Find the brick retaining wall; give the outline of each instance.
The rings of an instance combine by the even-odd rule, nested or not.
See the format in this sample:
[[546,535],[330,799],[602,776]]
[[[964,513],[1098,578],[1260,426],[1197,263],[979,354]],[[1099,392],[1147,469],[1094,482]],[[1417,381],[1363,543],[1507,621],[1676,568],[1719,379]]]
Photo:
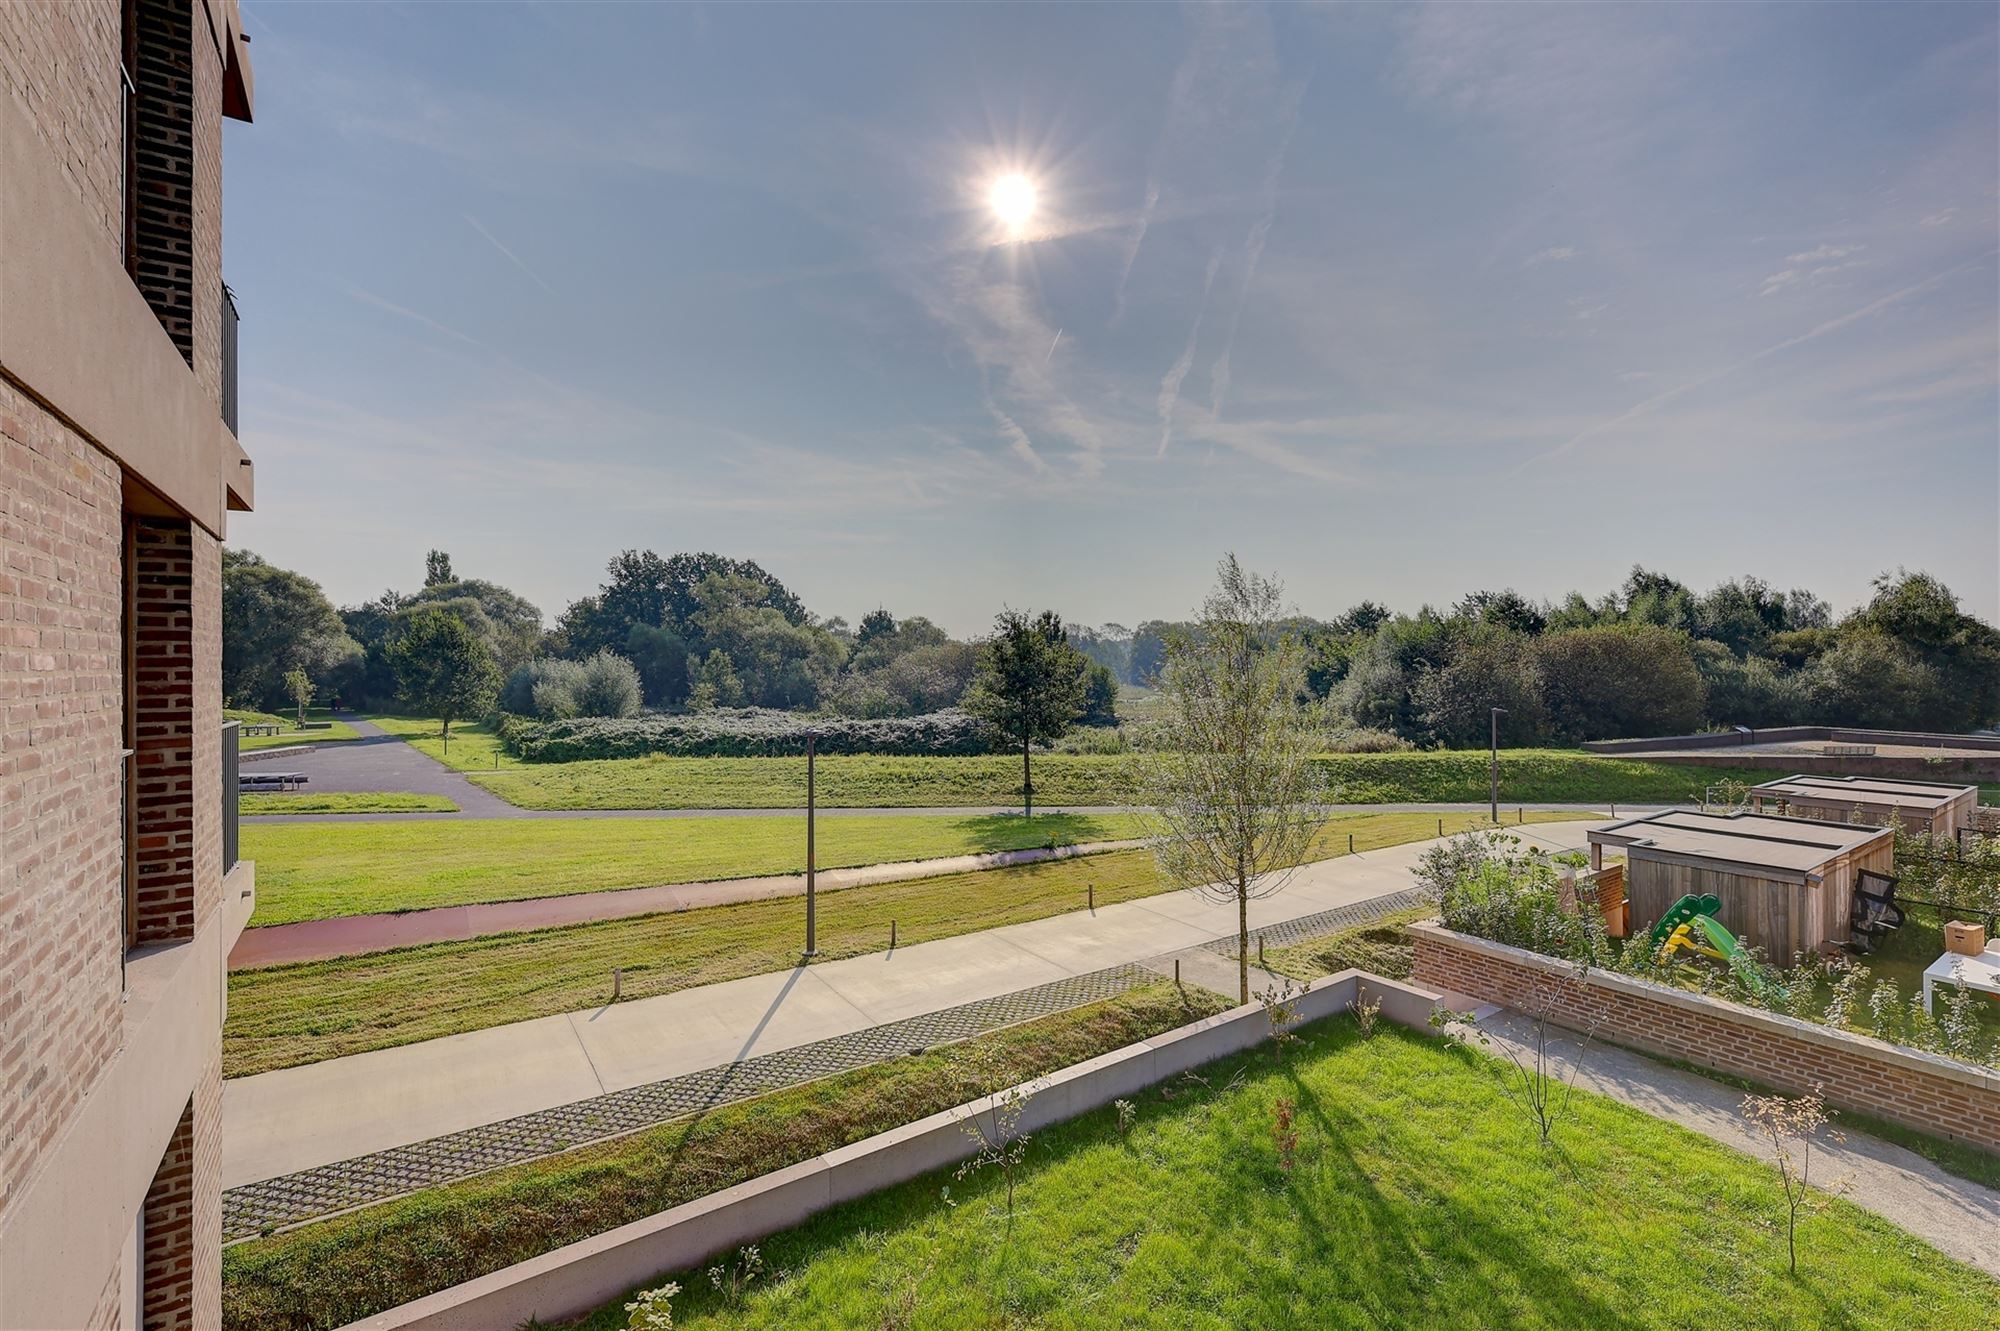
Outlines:
[[1877,1116],[1943,1138],[1967,1142],[2000,1154],[2000,1071],[1900,1047],[1880,1040],[1621,975],[1593,971],[1578,984],[1549,984],[1570,968],[1561,961],[1424,923],[1410,928],[1415,947],[1415,984],[1519,1009],[1548,994],[1558,1024],[1595,1033],[1606,1041],[1676,1058],[1788,1091],[1805,1092],[1818,1086],[1831,1105]]

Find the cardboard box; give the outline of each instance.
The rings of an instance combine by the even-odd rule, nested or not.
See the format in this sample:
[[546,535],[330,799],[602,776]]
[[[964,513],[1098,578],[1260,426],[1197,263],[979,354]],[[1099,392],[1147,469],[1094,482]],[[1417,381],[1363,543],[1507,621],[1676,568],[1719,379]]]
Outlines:
[[1980,924],[1957,921],[1947,921],[1944,926],[1944,939],[1946,952],[1969,956],[1979,955],[1985,948],[1986,940],[1984,927]]

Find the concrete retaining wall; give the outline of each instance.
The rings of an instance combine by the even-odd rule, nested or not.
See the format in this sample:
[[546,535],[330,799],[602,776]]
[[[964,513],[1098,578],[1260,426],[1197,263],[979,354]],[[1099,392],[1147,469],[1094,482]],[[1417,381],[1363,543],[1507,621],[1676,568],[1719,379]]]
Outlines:
[[[962,1161],[976,1152],[960,1123],[992,1106],[990,1097],[948,1110],[356,1322],[342,1331],[484,1331],[518,1325],[530,1318],[571,1319],[666,1273],[693,1268],[707,1258],[798,1224],[819,1211]],[[1222,1057],[1243,1051],[1270,1037],[1263,1007],[1251,1003],[1038,1078],[1022,1119],[1022,1131],[1037,1132]],[[1382,1016],[1425,1031],[1439,996],[1421,988],[1351,970],[1313,982],[1295,1002],[1300,1023],[1346,1011],[1358,1000],[1380,1002]]]

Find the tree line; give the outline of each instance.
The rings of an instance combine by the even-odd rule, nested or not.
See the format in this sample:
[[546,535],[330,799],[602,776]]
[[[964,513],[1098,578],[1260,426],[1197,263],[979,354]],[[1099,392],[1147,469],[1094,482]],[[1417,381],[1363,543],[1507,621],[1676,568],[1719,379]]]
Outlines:
[[[988,719],[1016,748],[1057,737],[1072,724],[1115,725],[1118,687],[1158,684],[1170,641],[1198,623],[1068,626],[1056,615],[1003,611],[984,640],[958,640],[927,618],[875,609],[856,622],[813,614],[779,579],[754,562],[707,553],[621,552],[597,591],[570,603],[546,631],[540,609],[500,584],[458,576],[445,552],[430,552],[421,586],[337,610],[310,578],[233,549],[224,558],[224,692],[234,705],[269,707],[296,700],[302,680],[319,700],[465,719],[493,709],[543,719],[751,707],[888,719],[962,706]],[[1535,602],[1510,590],[1473,592],[1446,609],[1399,613],[1368,600],[1329,620],[1291,614],[1285,625],[1301,646],[1303,690],[1356,743],[1455,747],[1484,744],[1492,707],[1502,707],[1501,743],[1527,745],[1689,731],[1713,726],[1818,723],[1963,731],[2000,721],[2000,632],[1961,609],[1954,594],[1933,576],[1896,570],[1877,579],[1869,602],[1836,621],[1824,600],[1745,576],[1699,594],[1665,575],[1635,567],[1622,586],[1594,601],[1575,592],[1560,602]],[[1025,659],[1057,682],[1054,701],[1028,718],[1021,702]]]

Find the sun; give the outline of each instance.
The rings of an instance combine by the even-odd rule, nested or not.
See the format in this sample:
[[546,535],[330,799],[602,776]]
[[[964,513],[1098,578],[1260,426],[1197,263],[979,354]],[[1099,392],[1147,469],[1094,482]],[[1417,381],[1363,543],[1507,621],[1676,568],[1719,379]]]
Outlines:
[[1037,210],[1039,191],[1035,182],[1022,172],[1011,172],[997,178],[989,188],[988,202],[997,220],[1012,233],[1020,233],[1033,218]]

